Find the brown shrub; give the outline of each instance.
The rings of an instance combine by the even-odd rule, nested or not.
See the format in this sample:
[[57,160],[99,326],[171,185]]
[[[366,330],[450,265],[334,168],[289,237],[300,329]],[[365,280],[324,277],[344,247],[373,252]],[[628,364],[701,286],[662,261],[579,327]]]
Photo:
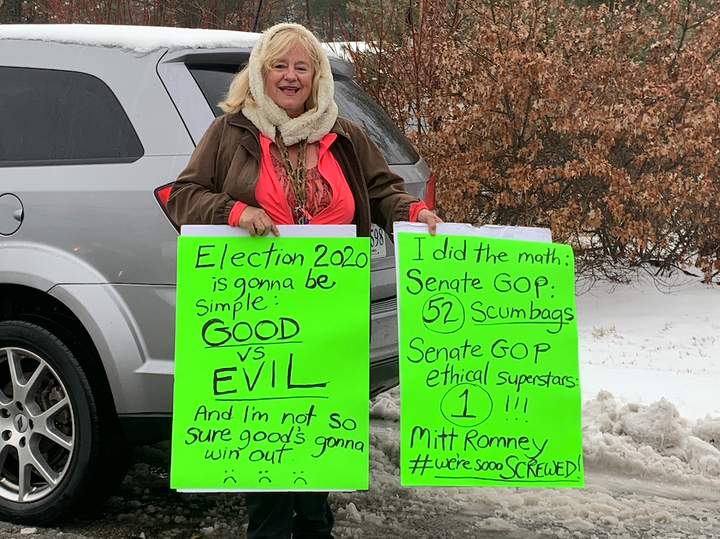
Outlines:
[[422,1],[405,9],[365,17],[366,40],[374,43],[364,54],[355,53],[359,81],[406,131],[438,176],[438,203],[442,216],[453,221],[551,227],[555,241],[573,244],[579,269],[618,278],[618,268],[651,264],[664,268],[696,262],[709,280],[720,264],[720,213],[718,209],[718,165],[720,157],[719,60],[720,11],[692,2],[639,2],[616,9],[579,9],[558,1],[496,1],[451,5],[439,0]]

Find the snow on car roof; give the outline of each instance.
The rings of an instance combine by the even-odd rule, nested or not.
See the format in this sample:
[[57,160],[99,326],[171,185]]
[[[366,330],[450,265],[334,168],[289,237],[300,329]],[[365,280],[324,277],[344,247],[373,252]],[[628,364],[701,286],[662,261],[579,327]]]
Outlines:
[[333,53],[337,57],[350,61],[352,60],[352,56],[349,51],[364,52],[376,48],[375,44],[371,43],[356,41],[341,41],[339,42],[327,42],[323,44],[325,48]]
[[195,29],[167,27],[79,24],[15,24],[13,25],[0,25],[0,40],[30,40],[107,47],[115,47],[138,54],[145,54],[166,48],[211,48],[252,47],[260,34],[254,33],[226,30]]

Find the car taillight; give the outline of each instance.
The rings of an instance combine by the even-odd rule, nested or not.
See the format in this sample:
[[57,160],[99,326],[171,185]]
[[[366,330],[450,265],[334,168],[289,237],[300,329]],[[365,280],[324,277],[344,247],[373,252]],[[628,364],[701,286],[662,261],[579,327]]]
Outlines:
[[426,183],[424,200],[427,207],[431,210],[436,210],[436,177],[434,173],[431,173],[430,177]]
[[156,189],[154,193],[156,198],[164,212],[173,225],[177,228],[179,227],[177,225],[169,215],[167,209],[167,203],[171,189],[173,184],[169,183],[160,187]]

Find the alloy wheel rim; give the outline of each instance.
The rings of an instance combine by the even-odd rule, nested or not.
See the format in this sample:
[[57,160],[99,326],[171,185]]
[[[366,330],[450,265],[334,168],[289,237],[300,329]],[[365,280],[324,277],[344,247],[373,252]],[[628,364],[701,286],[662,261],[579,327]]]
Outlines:
[[64,478],[73,454],[76,434],[73,407],[64,384],[53,368],[41,357],[26,349],[15,347],[0,348],[0,497],[13,502],[24,503],[40,500],[54,491]]

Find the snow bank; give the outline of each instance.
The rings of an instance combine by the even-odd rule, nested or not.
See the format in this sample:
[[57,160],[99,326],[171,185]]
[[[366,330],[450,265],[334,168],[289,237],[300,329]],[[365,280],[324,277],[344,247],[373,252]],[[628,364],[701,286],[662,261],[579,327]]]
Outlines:
[[[381,421],[370,432],[370,491],[363,493],[334,493],[345,526],[356,525],[366,531],[382,521],[384,525],[402,526],[402,517],[394,514],[410,511],[427,512],[427,518],[455,515],[471,523],[466,531],[469,535],[490,531],[508,532],[529,527],[556,537],[583,537],[603,533],[611,537],[637,537],[642,530],[662,528],[666,533],[664,537],[714,537],[720,525],[713,506],[707,507],[708,496],[720,497],[720,451],[716,446],[720,440],[720,419],[707,418],[694,424],[682,418],[674,405],[664,399],[649,405],[620,403],[610,392],[603,391],[583,405],[583,448],[587,485],[582,489],[559,488],[478,487],[474,488],[402,488],[399,482],[399,429],[390,425],[399,417],[400,392],[397,388],[375,398],[371,403],[371,415]],[[354,537],[352,530],[343,527],[343,537]]]

